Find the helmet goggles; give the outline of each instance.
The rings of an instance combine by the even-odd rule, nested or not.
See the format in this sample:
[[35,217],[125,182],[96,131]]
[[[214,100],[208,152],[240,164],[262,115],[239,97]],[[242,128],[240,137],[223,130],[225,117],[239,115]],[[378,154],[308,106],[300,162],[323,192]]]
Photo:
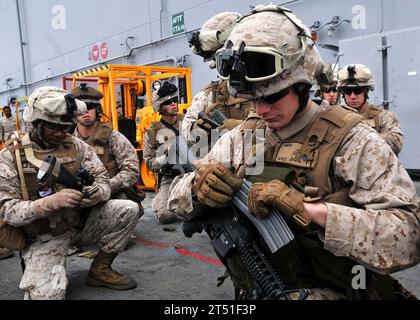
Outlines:
[[225,80],[229,80],[236,63],[237,71],[241,68],[242,77],[249,82],[258,82],[268,80],[277,76],[297,62],[306,49],[306,44],[301,46],[301,47],[297,52],[290,54],[283,54],[271,47],[260,47],[246,46],[242,40],[238,48],[233,48],[231,42],[227,44],[225,48],[219,49],[216,53],[216,66],[217,72],[220,78]]

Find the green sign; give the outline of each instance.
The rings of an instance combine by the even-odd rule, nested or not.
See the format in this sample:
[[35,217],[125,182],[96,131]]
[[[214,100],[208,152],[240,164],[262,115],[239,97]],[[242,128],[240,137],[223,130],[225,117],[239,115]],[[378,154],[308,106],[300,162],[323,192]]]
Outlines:
[[184,12],[180,12],[172,16],[172,33],[173,35],[184,32],[185,28],[184,21]]

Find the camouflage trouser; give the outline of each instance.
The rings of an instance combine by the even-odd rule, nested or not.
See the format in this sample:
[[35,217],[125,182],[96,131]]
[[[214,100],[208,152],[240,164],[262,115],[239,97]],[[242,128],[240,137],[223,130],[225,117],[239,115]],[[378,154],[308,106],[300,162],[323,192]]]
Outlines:
[[169,190],[171,183],[174,179],[171,177],[163,176],[160,185],[160,187],[152,202],[152,209],[158,221],[162,223],[169,223],[177,219],[176,215],[172,212],[167,209],[167,205],[169,197]]
[[111,195],[111,199],[121,199],[134,202],[135,203],[138,205],[138,209],[139,219],[144,215],[144,209],[141,203],[142,202],[136,202],[132,200],[130,200],[124,192],[118,192],[116,193]]
[[62,235],[58,236],[45,237],[45,235],[38,237],[29,247],[22,251],[22,256],[24,260],[26,268],[19,286],[22,290],[25,290],[25,299],[64,299],[68,282],[66,274],[66,261],[67,251],[70,245],[76,245],[97,244],[101,250],[107,253],[119,253],[124,249],[129,240],[138,221],[138,208],[137,204],[131,201],[121,200],[109,200],[108,202],[100,204],[93,208],[90,213],[83,230],[79,232],[68,232]]

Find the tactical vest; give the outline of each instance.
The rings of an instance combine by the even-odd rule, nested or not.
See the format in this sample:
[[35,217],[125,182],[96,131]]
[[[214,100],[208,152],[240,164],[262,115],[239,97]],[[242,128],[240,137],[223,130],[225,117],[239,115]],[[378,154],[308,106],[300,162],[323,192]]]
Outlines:
[[364,123],[376,130],[378,133],[380,128],[379,121],[379,115],[382,111],[381,108],[377,107],[373,105],[368,105],[362,115],[364,118],[361,123]]
[[[114,155],[111,151],[110,142],[110,137],[113,131],[113,127],[106,123],[99,122],[95,131],[85,142],[92,147],[106,168],[110,178],[112,178],[118,174],[119,172],[118,166]],[[128,189],[120,190],[125,194],[128,199],[133,201],[137,203],[139,207],[140,211],[140,216],[144,214],[143,208],[141,205],[141,201],[144,200],[145,195],[143,191],[139,190],[134,186]],[[111,197],[113,199],[115,195],[114,193]],[[118,198],[118,193],[116,193],[116,194]]]
[[107,170],[111,179],[113,177],[118,173],[118,167],[116,162],[115,157],[111,151],[110,145],[109,143],[110,137],[113,131],[113,127],[106,123],[99,122],[95,131],[85,142],[91,146],[102,162]]
[[228,119],[243,120],[247,117],[251,110],[254,110],[254,104],[245,99],[235,98],[229,94],[226,80],[221,80],[219,81],[213,81],[202,90],[206,93],[206,95],[212,94],[212,99],[213,103],[211,105],[207,105],[205,111],[206,115],[211,116],[212,111],[216,109],[220,110]]
[[275,176],[280,176],[282,180],[303,192],[305,187],[313,187],[318,189],[318,196],[325,200],[326,197],[337,191],[340,187],[335,179],[330,179],[333,175],[332,168],[332,161],[337,150],[344,138],[352,127],[361,120],[361,116],[354,112],[343,107],[330,107],[319,113],[311,123],[298,133],[287,139],[283,140],[279,143],[277,136],[273,133],[266,137],[264,160],[265,161],[264,172],[259,176],[251,176],[250,181],[255,182],[269,179]]
[[[35,158],[42,161],[46,159],[48,155],[54,155],[60,162],[62,166],[68,170],[71,175],[76,176],[81,164],[80,158],[76,151],[72,136],[68,134],[63,142],[59,144],[57,148],[53,150],[32,149],[32,143],[25,144],[23,136],[19,137],[13,136],[4,146],[10,151],[13,156],[16,168],[19,172],[15,151],[19,148],[24,178],[28,193],[29,200],[36,200],[40,198],[39,192],[40,188],[37,177],[38,167],[29,162],[23,149],[27,148],[33,151]],[[75,227],[80,226],[80,218],[79,213],[74,210],[69,209],[65,209],[46,218],[36,220],[30,224],[22,227],[25,235],[30,237],[47,233],[57,235],[62,234]],[[67,187],[55,182],[55,178],[51,176],[43,188],[52,187],[50,188],[57,192]]]
[[[275,134],[266,136],[265,145],[265,165],[263,173],[258,176],[249,176],[248,179],[253,182],[266,182],[277,178],[303,192],[310,187],[317,194],[309,194],[309,199],[329,202],[356,207],[348,196],[348,190],[335,179],[332,169],[332,162],[338,148],[352,127],[361,121],[362,117],[349,108],[341,107],[329,107],[319,113],[312,122],[300,132],[287,139],[280,141]],[[310,231],[295,230],[295,239],[274,254],[270,254],[270,259],[279,275],[288,285],[290,289],[305,288],[329,288],[344,295],[350,299],[364,299],[395,298],[391,278],[368,271],[366,273],[368,286],[367,290],[353,290],[351,285],[354,275],[351,270],[357,263],[347,257],[338,257],[323,248],[323,244],[319,238],[317,229],[315,227]],[[244,267],[237,264],[237,257],[227,262],[229,271],[235,286],[243,291],[252,290],[249,274],[244,273]],[[251,127],[246,120],[240,129],[249,129],[254,125],[261,129],[265,126],[255,118],[251,117]],[[294,228],[292,222],[290,226]]]
[[[152,122],[148,130],[148,131],[152,137],[156,138],[158,132],[162,129],[169,129],[160,121],[156,121]],[[184,114],[178,114],[178,118],[176,123],[175,123],[174,127],[179,133],[180,125],[180,124],[183,120],[185,116]],[[163,143],[158,142],[159,145]]]

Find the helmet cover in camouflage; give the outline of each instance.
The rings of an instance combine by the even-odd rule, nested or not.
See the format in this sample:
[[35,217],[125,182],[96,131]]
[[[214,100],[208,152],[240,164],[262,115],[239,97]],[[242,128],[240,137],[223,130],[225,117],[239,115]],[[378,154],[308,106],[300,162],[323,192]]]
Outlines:
[[87,111],[86,105],[84,102],[77,99],[66,91],[60,88],[49,86],[46,86],[35,89],[29,98],[23,114],[24,121],[29,122],[33,122],[37,120],[43,120],[48,122],[66,125],[71,125],[77,122],[77,116],[81,115]]
[[206,21],[202,26],[200,30],[196,35],[198,38],[195,43],[191,43],[193,53],[202,56],[206,62],[213,59],[216,51],[221,48],[232,30],[237,20],[242,17],[239,13],[235,12],[223,12],[218,14],[217,14]]
[[324,64],[322,68],[322,72],[321,70],[318,75],[316,75],[317,82],[312,88],[316,97],[321,95],[321,89],[328,89],[332,87],[337,87],[338,83],[338,72],[334,71],[331,64]]
[[92,87],[88,87],[86,83],[82,83],[77,87],[72,89],[71,94],[72,94],[78,99],[86,103],[99,103],[102,98],[103,98],[103,94],[99,91]]
[[81,83],[78,87],[72,89],[71,94],[72,94],[78,99],[86,103],[88,109],[96,108],[97,119],[96,119],[98,122],[103,111],[100,101],[103,97],[103,94],[99,91],[94,88],[89,86],[85,83]]
[[[237,93],[235,89],[229,86],[230,93],[238,97],[249,99],[271,95],[298,83],[314,84],[316,71],[322,61],[318,51],[309,35],[309,29],[295,16],[287,9],[272,5],[257,7],[253,14],[246,16],[239,22],[235,26],[228,39],[233,43],[233,48],[238,47],[241,41],[245,41],[246,47],[254,47],[265,48],[276,51],[282,55],[284,63],[288,65],[280,74],[273,78],[268,80],[257,82],[251,82],[253,93]],[[290,60],[283,55],[294,55]],[[301,50],[303,52],[299,55],[296,54]]]
[[351,64],[346,66],[339,70],[338,75],[338,88],[349,87],[368,87],[369,90],[373,90],[375,85],[373,81],[372,76],[370,69],[366,66],[362,64]]
[[154,91],[152,97],[152,105],[155,112],[161,112],[161,106],[164,102],[176,97],[178,97],[178,90],[176,86],[175,85],[165,81],[159,89]]

